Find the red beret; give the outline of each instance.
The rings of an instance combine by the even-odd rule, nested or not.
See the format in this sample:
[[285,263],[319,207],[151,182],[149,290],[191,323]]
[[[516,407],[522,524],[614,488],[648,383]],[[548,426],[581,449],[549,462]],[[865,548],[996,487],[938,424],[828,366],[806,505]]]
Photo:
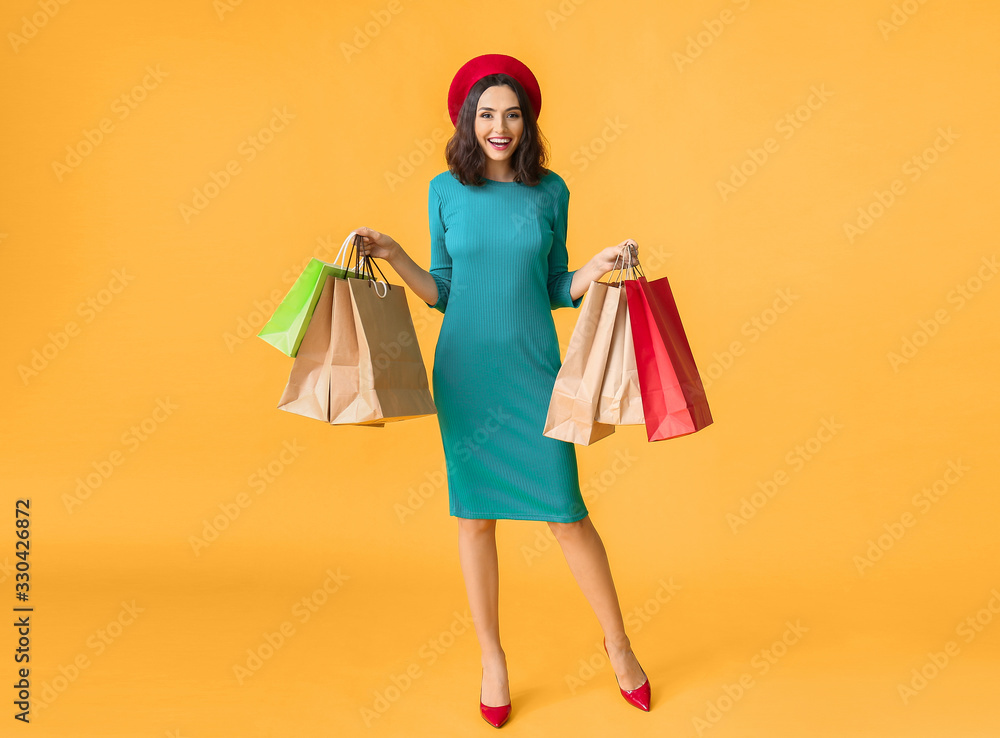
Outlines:
[[484,77],[496,73],[504,73],[516,79],[527,93],[536,119],[541,109],[541,94],[537,80],[529,68],[516,58],[502,54],[485,54],[474,58],[465,63],[456,74],[451,83],[448,96],[448,107],[452,122],[456,125],[460,109],[474,84]]

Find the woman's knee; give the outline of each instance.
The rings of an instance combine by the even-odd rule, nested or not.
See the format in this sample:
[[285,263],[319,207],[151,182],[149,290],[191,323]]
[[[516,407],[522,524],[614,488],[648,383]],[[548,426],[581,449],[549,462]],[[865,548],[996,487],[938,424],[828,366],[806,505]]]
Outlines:
[[480,534],[492,532],[496,526],[496,519],[477,519],[457,518],[460,531],[467,534]]
[[571,522],[565,522],[547,521],[550,529],[557,540],[570,537],[578,536],[589,529],[590,525],[590,520],[588,515],[581,519]]

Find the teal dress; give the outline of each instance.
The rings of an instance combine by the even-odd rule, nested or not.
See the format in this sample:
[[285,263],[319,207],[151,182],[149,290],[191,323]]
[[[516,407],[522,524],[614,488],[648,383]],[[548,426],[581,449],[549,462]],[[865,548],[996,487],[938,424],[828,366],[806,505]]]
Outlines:
[[567,271],[568,257],[566,243],[569,191],[561,176],[549,170],[534,188],[521,183],[487,180],[483,186],[464,185],[449,170],[436,175],[429,184],[430,272],[438,287],[438,301],[430,306],[444,314],[434,355],[432,386],[446,462],[450,515],[463,518],[535,520],[573,522],[589,514],[581,495],[575,445],[542,435],[549,402],[562,359],[551,310],[562,307],[579,308],[583,298],[571,299],[570,288],[574,272]]

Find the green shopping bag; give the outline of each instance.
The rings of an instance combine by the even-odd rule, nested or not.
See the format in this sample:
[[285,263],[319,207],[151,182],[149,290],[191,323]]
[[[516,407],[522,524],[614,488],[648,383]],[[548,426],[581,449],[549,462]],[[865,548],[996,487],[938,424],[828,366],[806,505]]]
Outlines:
[[289,357],[295,357],[321,293],[324,284],[328,275],[343,279],[349,274],[352,278],[359,276],[356,270],[347,268],[349,261],[343,261],[349,244],[356,235],[353,230],[344,241],[334,261],[329,263],[313,257],[304,269],[267,322],[257,335]]

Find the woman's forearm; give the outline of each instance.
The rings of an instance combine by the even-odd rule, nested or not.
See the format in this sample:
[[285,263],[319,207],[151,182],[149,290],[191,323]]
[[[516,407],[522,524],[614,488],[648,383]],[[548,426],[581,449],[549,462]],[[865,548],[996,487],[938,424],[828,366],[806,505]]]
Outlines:
[[391,266],[416,295],[432,306],[438,302],[438,291],[437,284],[431,274],[415,263],[402,247],[397,244],[394,255],[388,259]]
[[574,301],[586,293],[589,288],[590,283],[601,279],[606,272],[600,272],[592,260],[574,272],[570,288],[570,295]]

